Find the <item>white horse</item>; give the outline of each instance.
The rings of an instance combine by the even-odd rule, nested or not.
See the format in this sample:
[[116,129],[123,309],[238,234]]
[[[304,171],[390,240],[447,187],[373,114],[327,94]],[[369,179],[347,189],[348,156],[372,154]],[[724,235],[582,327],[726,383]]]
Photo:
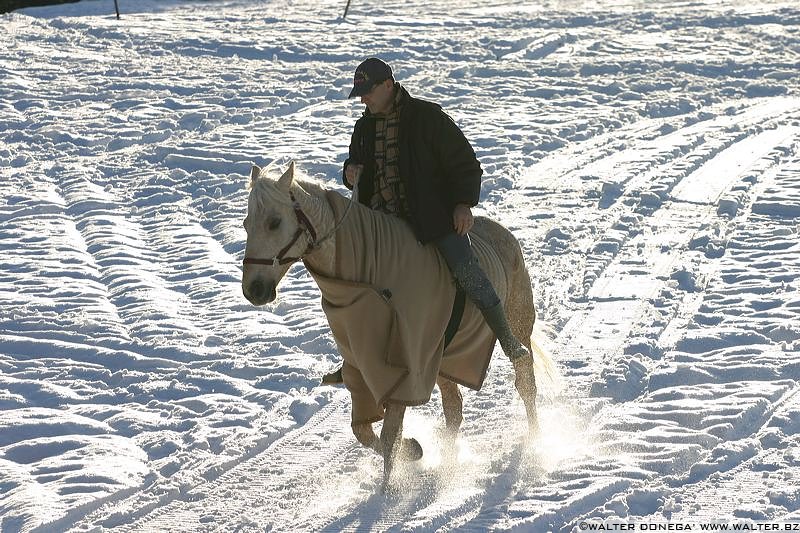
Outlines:
[[[441,261],[433,246],[420,246],[405,222],[351,203],[337,214],[331,203],[331,192],[314,183],[294,181],[294,162],[278,180],[270,178],[257,166],[252,167],[247,217],[244,222],[247,236],[242,283],[243,294],[253,304],[259,306],[275,301],[277,285],[293,263],[301,260],[320,285],[324,303],[337,297],[322,280],[334,279],[341,270],[341,262],[350,257],[337,257],[338,242],[349,236],[351,252],[375,236],[350,234],[364,230],[363,226],[354,226],[349,219],[379,217],[399,227],[399,232],[407,241],[401,242],[399,250],[420,250],[433,261]],[[502,280],[491,279],[497,288],[500,284],[507,289],[498,291],[511,322],[512,332],[534,353],[544,355],[530,340],[535,316],[531,285],[518,242],[505,227],[479,216],[471,233],[489,246],[502,265]],[[352,429],[357,441],[383,455],[384,462],[383,490],[388,488],[393,467],[397,459],[419,459],[422,455],[421,446],[413,439],[402,439],[402,424],[406,406],[416,403],[395,401],[388,392],[386,396],[366,395],[380,404],[375,415],[353,420]],[[462,397],[457,385],[443,369],[448,361],[448,349],[439,337],[434,340],[436,359],[421,364],[434,367],[434,376],[425,382],[420,403],[429,399],[434,379],[440,388],[448,439],[452,445],[462,421]],[[525,405],[530,433],[537,434],[536,389],[532,357],[524,357],[514,361],[515,385]],[[345,361],[345,368],[356,374],[367,371],[373,360],[382,363],[386,356],[380,353],[360,353],[347,335],[341,335],[342,321],[334,318],[330,312],[337,309],[326,309],[331,327]],[[356,264],[348,274],[352,287],[369,281]],[[354,412],[363,395],[346,376],[345,384],[351,392]],[[366,324],[354,334],[376,337],[386,333],[371,330],[372,325]],[[379,438],[372,429],[372,424],[382,417],[384,421]],[[490,344],[483,369],[484,375],[495,337],[489,336]],[[382,366],[380,371],[389,374],[398,370],[393,366]],[[413,273],[415,283],[427,276],[428,272]],[[435,282],[443,285],[453,285],[449,276]],[[455,345],[462,334],[463,324],[452,340]],[[432,302],[419,301],[418,309],[427,308]],[[373,339],[379,347],[387,345],[385,339]],[[482,383],[483,375],[475,384],[465,383],[476,388]],[[467,344],[474,343],[475,337],[467,337]],[[426,332],[410,332],[423,337]],[[442,327],[436,335],[444,337]]]

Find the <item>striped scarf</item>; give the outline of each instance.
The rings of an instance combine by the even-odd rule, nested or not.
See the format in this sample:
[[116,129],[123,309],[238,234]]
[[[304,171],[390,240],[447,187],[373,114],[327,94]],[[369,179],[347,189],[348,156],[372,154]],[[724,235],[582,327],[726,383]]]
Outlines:
[[399,147],[398,142],[400,122],[400,112],[405,100],[406,91],[396,82],[394,102],[391,109],[388,113],[375,115],[375,189],[369,205],[372,209],[407,219],[410,213],[406,192],[406,183],[399,170]]

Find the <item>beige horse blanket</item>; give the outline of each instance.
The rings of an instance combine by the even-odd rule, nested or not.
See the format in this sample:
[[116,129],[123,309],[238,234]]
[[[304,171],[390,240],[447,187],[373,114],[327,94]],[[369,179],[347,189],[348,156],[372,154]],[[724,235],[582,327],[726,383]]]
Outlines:
[[[322,291],[322,305],[343,360],[343,380],[352,397],[352,424],[382,420],[385,404],[421,405],[429,400],[438,375],[477,390],[483,383],[496,339],[475,305],[467,299],[459,330],[445,350],[444,339],[456,292],[454,281],[444,260],[432,244],[422,245],[417,241],[409,225],[401,219],[354,204],[336,233],[335,272],[330,276],[309,270]],[[471,234],[472,247],[502,301],[506,301],[510,279],[499,257],[481,235]],[[336,220],[342,220],[349,201],[338,193],[328,192],[327,199],[334,211]]]

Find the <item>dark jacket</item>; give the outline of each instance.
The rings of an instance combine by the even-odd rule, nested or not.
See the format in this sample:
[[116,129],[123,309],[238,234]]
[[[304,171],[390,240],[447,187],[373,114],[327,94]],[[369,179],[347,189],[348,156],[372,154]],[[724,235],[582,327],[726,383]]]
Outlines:
[[[399,135],[399,160],[400,174],[406,181],[406,190],[410,211],[410,222],[418,240],[424,244],[454,231],[452,215],[455,205],[462,203],[473,207],[479,202],[481,167],[470,144],[453,120],[436,104],[408,96],[401,107]],[[374,189],[374,173],[375,120],[368,109],[355,125],[349,149],[349,156],[344,164],[364,164],[364,169],[359,181],[359,202],[369,206]],[[341,179],[347,187],[351,188],[344,176],[344,171]],[[398,90],[406,90],[398,85]]]

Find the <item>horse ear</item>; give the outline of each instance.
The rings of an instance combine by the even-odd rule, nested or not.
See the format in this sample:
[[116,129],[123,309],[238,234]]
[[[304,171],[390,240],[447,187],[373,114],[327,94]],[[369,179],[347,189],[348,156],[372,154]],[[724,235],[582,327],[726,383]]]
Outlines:
[[250,175],[251,181],[251,185],[252,185],[254,181],[258,178],[261,172],[261,168],[257,165],[253,165],[251,169],[251,173]]
[[289,189],[293,181],[294,177],[294,170],[295,166],[294,161],[291,161],[288,168],[284,173],[279,179],[278,182],[279,186],[287,190]]

